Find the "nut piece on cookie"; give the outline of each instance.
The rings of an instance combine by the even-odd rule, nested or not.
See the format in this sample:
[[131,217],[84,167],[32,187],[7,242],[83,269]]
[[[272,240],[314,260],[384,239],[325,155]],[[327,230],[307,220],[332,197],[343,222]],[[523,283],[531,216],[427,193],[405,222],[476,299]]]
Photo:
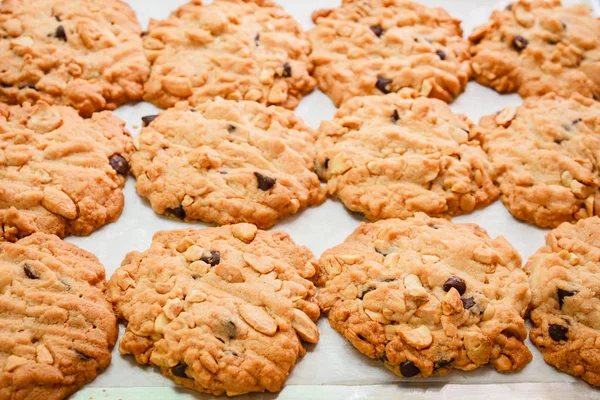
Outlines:
[[95,112],[107,109],[111,110],[126,102],[140,100],[143,93],[143,85],[149,74],[149,63],[144,54],[141,36],[141,29],[133,11],[123,0],[90,0],[73,2],[68,0],[6,0],[0,6],[0,102],[11,104],[33,103],[41,99],[50,104],[73,106],[83,116],[90,116]]
[[[141,196],[147,198],[155,212],[188,221],[199,220],[221,224],[248,222],[263,228],[270,227],[283,218],[301,211],[309,206],[321,204],[325,198],[325,193],[314,170],[316,133],[290,111],[280,107],[271,106],[267,107],[255,102],[217,99],[191,108],[184,102],[155,116],[144,117],[150,121],[137,138],[137,151],[132,157],[131,170],[136,179],[136,189]],[[240,235],[252,235],[240,231]]]
[[577,92],[586,97],[600,98],[600,60],[597,55],[600,50],[600,21],[592,14],[592,10],[585,4],[578,4],[563,8],[560,0],[518,0],[505,9],[493,12],[488,23],[475,29],[470,36],[471,67],[476,80],[483,85],[488,86],[500,92],[518,92],[522,97],[537,96],[552,93],[567,97]]
[[371,220],[390,218],[407,218],[418,212],[424,212],[430,215],[447,217],[467,213],[486,206],[495,200],[499,193],[494,184],[495,172],[473,133],[473,125],[466,117],[453,113],[446,103],[436,99],[420,98],[412,99],[409,95],[390,94],[383,96],[368,96],[351,98],[335,114],[334,120],[321,122],[317,144],[317,174],[326,181],[329,194],[337,196],[350,210],[362,213]]
[[529,259],[524,268],[528,274],[533,297],[530,315],[533,325],[530,334],[531,341],[540,349],[546,362],[567,373],[580,378],[593,385],[600,386],[600,322],[598,315],[600,304],[597,294],[597,289],[600,284],[600,219],[597,216],[581,220],[574,224],[564,223],[546,235],[546,245],[542,247]]
[[369,224],[363,223],[341,244],[324,252],[320,259],[318,302],[323,312],[328,314],[330,324],[364,354],[381,361],[396,374],[407,378],[446,374],[454,368],[469,371],[489,363],[500,372],[520,371],[533,357],[524,343],[527,333],[523,319],[531,297],[526,275],[521,268],[521,260],[516,250],[502,237],[491,239],[483,229],[473,224],[453,224],[444,219],[435,219],[420,213],[406,220],[388,219]]
[[205,6],[200,0],[195,0],[175,10],[167,20],[151,20],[143,43],[146,54],[152,65],[150,77],[145,86],[144,99],[162,108],[172,107],[181,100],[186,100],[194,106],[219,96],[227,99],[255,101],[265,105],[277,105],[293,110],[304,95],[312,91],[316,84],[311,74],[313,68],[308,58],[311,48],[302,27],[280,6],[269,0],[254,1],[240,0],[215,0]]
[[293,366],[306,351],[301,341],[315,344],[320,336],[315,322],[321,313],[315,299],[316,288],[311,281],[318,272],[318,263],[309,249],[295,244],[286,233],[279,231],[261,231],[249,223],[214,228],[165,231],[155,233],[150,250],[129,253],[121,267],[113,274],[108,285],[108,295],[119,317],[128,323],[119,347],[121,354],[132,354],[139,363],[158,365],[166,376],[189,388],[215,395],[236,395],[245,393],[281,390]]
[[544,228],[554,228],[564,222],[577,220],[600,214],[600,165],[597,155],[600,151],[600,103],[577,94],[568,99],[562,98],[554,94],[549,94],[537,99],[526,99],[523,105],[517,108],[509,107],[495,114],[482,118],[476,134],[490,158],[498,174],[497,179],[501,193],[501,199],[513,216]]
[[111,359],[111,351],[116,341],[118,332],[116,318],[110,305],[105,298],[105,269],[94,255],[60,239],[56,236],[42,233],[36,233],[14,243],[0,241],[0,335],[0,399],[64,399],[92,380],[107,367]]
[[402,0],[369,0],[365,1],[345,0],[340,8],[314,11],[312,18],[316,26],[308,34],[313,47],[310,59],[315,66],[314,75],[321,90],[326,93],[337,107],[353,96],[380,95],[411,88],[422,96],[436,98],[450,102],[464,91],[470,76],[468,41],[462,38],[460,23],[441,8],[432,8],[413,2]]
[[86,235],[106,224],[117,220],[123,208],[124,198],[122,191],[129,168],[128,162],[134,149],[133,141],[123,122],[108,111],[93,114],[90,118],[82,118],[73,108],[64,106],[51,106],[39,100],[34,106],[26,102],[23,106],[8,106],[0,104],[0,239],[12,241],[36,232],[43,232],[63,237],[69,235]]

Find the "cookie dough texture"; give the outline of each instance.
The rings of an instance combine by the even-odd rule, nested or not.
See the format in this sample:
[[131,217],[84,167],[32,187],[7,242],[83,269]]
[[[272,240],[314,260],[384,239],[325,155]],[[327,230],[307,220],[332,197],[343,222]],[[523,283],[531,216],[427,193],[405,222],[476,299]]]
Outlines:
[[121,354],[133,354],[139,363],[158,365],[164,374],[182,385],[205,393],[235,395],[251,392],[280,391],[295,362],[306,352],[300,340],[315,344],[320,337],[315,322],[320,313],[315,299],[316,289],[310,280],[317,272],[318,264],[309,250],[295,244],[286,233],[261,231],[251,224],[236,224],[217,228],[165,231],[155,234],[151,248],[143,252],[131,252],[110,280],[108,293],[119,317],[129,322],[119,346]]
[[281,7],[269,0],[216,0],[205,6],[200,0],[195,0],[174,11],[169,18],[163,21],[151,20],[144,45],[147,56],[153,65],[150,78],[145,87],[144,99],[162,108],[170,107],[180,100],[186,100],[195,105],[219,96],[232,100],[247,100],[294,109],[304,94],[313,90],[316,81],[310,76],[312,66],[308,59],[310,45],[300,25]]
[[498,197],[498,191],[494,184],[495,173],[486,155],[480,147],[477,138],[472,135],[473,125],[466,117],[452,113],[446,103],[436,99],[421,98],[413,99],[400,94],[389,94],[384,96],[367,96],[350,99],[336,113],[333,121],[324,121],[319,128],[317,171],[320,177],[326,180],[329,193],[338,197],[350,210],[363,213],[371,220],[390,218],[406,218],[418,212],[425,212],[432,216],[451,216],[467,213],[490,204]]
[[36,232],[50,233],[63,237],[69,235],[87,235],[103,225],[116,220],[120,216],[125,198],[121,190],[124,185],[128,169],[128,161],[133,150],[133,141],[125,127],[125,123],[108,111],[93,114],[92,118],[84,119],[72,108],[64,106],[50,106],[42,100],[33,105],[13,106],[0,105],[0,239],[13,241]]
[[330,324],[363,353],[371,358],[380,360],[397,375],[409,378],[446,374],[454,368],[469,371],[489,363],[500,372],[521,370],[533,358],[524,343],[527,333],[523,318],[531,297],[526,275],[521,268],[521,260],[516,250],[502,237],[491,239],[483,229],[473,224],[453,224],[443,219],[433,219],[422,213],[406,220],[390,219],[360,226],[344,243],[324,252],[320,259],[321,271],[320,282],[325,284],[319,293],[318,300],[323,312],[328,313]]
[[562,222],[577,220],[600,214],[600,176],[599,172],[600,138],[600,103],[577,94],[568,99],[549,94],[539,99],[527,99],[521,107],[508,107],[493,115],[482,118],[480,125],[483,132],[479,136],[497,171],[502,202],[516,218],[547,228],[557,227]]
[[600,218],[594,217],[581,220],[574,224],[564,223],[546,235],[546,245],[539,249],[528,261],[525,268],[530,277],[530,283],[533,296],[530,317],[533,323],[530,333],[531,340],[541,351],[546,362],[565,372],[580,378],[593,385],[600,386],[600,326],[598,319],[599,300],[597,296],[597,288],[600,283]]
[[149,75],[149,64],[144,55],[141,37],[141,30],[134,13],[126,3],[119,0],[84,0],[75,2],[67,0],[3,0],[0,5],[0,102],[18,104],[43,100],[50,104],[58,104],[72,106],[85,116],[90,116],[94,112],[106,109],[114,109],[125,102],[140,100],[143,93],[143,84]]
[[140,195],[147,198],[155,211],[189,221],[200,220],[221,224],[250,222],[267,229],[284,217],[294,214],[311,205],[317,205],[324,201],[325,191],[320,186],[319,177],[313,172],[314,166],[316,133],[290,111],[280,107],[266,107],[255,102],[217,99],[191,108],[184,102],[162,113],[143,129],[137,140],[137,151],[132,158],[132,172],[137,179],[136,188]]
[[475,29],[470,36],[472,59],[471,64],[475,80],[500,92],[518,92],[522,97],[539,96],[552,92],[567,97],[574,93],[579,93],[587,97],[600,97],[600,21],[592,14],[592,10],[586,4],[578,4],[567,7],[561,6],[560,0],[521,0],[513,3],[505,9],[493,12],[488,23]]
[[14,243],[0,241],[0,400],[56,400],[65,398],[95,378],[97,374],[107,367],[111,359],[111,350],[117,339],[117,324],[111,306],[104,298],[105,282],[105,270],[94,255],[60,239],[53,235],[37,233]]
[[453,18],[442,8],[430,8],[414,2],[399,0],[343,0],[340,8],[314,11],[312,18],[317,26],[308,33],[313,48],[310,58],[315,67],[314,75],[320,89],[326,93],[338,107],[346,100],[355,96],[384,94],[399,91],[403,88],[412,88],[422,95],[436,98],[449,102],[463,92],[470,77],[468,41],[463,38],[459,20]]

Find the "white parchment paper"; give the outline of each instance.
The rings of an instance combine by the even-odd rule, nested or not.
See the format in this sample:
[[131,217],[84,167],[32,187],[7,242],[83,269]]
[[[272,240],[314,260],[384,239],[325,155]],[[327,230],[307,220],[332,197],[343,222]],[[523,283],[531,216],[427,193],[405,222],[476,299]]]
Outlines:
[[[533,354],[533,361],[520,373],[501,375],[489,367],[470,372],[454,372],[446,376],[407,381],[392,374],[379,363],[364,356],[331,328],[324,317],[319,324],[321,339],[317,345],[309,345],[307,353],[294,369],[283,391],[279,394],[256,394],[247,397],[252,399],[273,398],[299,398],[330,399],[399,397],[405,395],[409,398],[521,398],[565,398],[565,394],[579,398],[600,398],[600,392],[570,376],[559,372],[546,364],[538,350],[527,340]],[[191,226],[156,215],[147,203],[136,194],[134,187],[135,181],[130,176],[125,189],[125,209],[120,219],[87,237],[67,239],[96,254],[106,268],[109,278],[129,251],[147,249],[155,231]],[[76,399],[100,398],[149,399],[174,398],[196,398],[205,399],[211,397],[179,388],[156,369],[139,366],[132,357],[121,356],[115,346],[112,365],[86,388],[75,395]],[[360,219],[346,210],[340,202],[330,199],[319,207],[310,209],[281,223],[274,228],[287,231],[297,243],[308,246],[318,257],[326,249],[342,242],[360,223]],[[493,205],[469,215],[455,218],[454,222],[478,223],[493,237],[502,235],[517,248],[524,260],[543,244],[545,231],[520,222],[512,217],[498,200]],[[522,100],[516,95],[500,95],[471,81],[466,90],[451,106],[454,111],[465,114],[476,123],[481,116],[492,113],[508,105],[520,105]],[[485,22],[492,10],[504,7],[509,1],[497,0],[419,0],[424,4],[444,7],[455,17],[461,19],[465,37],[475,27]],[[331,119],[336,109],[324,94],[317,90],[303,99],[296,113],[315,130],[322,120]],[[150,18],[162,19],[187,0],[125,0],[135,9],[144,30]],[[340,0],[276,0],[308,30],[313,26],[310,16],[313,9],[338,7]],[[115,113],[125,121],[134,137],[140,132],[141,116],[157,113],[157,109],[147,102],[120,108]],[[207,226],[198,222],[197,228]]]

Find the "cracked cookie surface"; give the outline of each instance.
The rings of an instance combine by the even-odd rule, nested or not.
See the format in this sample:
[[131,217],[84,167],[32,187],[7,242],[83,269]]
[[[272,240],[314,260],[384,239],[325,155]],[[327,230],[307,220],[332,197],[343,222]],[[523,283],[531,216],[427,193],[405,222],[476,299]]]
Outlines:
[[0,239],[13,241],[35,232],[51,233],[63,237],[69,235],[86,235],[106,224],[117,220],[123,208],[124,198],[122,191],[129,168],[128,161],[134,149],[133,141],[125,127],[125,123],[108,111],[93,114],[89,119],[82,118],[73,108],[64,106],[50,106],[42,100],[33,105],[13,106],[0,105]]
[[318,205],[324,201],[325,193],[314,171],[314,145],[316,133],[290,111],[280,107],[266,107],[255,102],[217,99],[191,108],[184,102],[156,116],[144,117],[152,120],[136,139],[137,151],[132,157],[131,168],[137,180],[136,189],[141,196],[148,198],[154,211],[188,221],[199,220],[221,224],[249,222],[263,228],[271,227],[282,218],[296,213],[311,205]]
[[546,245],[542,247],[529,259],[524,268],[529,275],[532,297],[530,317],[534,325],[530,332],[530,338],[542,353],[546,362],[565,372],[580,378],[593,385],[600,386],[600,323],[598,317],[600,302],[597,296],[597,289],[600,284],[600,219],[596,216],[581,220],[574,224],[564,223],[546,235]]
[[149,64],[144,54],[141,37],[141,29],[133,11],[126,3],[118,0],[89,0],[73,2],[66,0],[3,0],[0,5],[0,101],[11,104],[20,104],[42,100],[52,104],[73,106],[84,116],[89,116],[94,112],[106,109],[114,109],[125,102],[141,100],[143,92],[143,84],[149,75]]
[[497,171],[502,202],[516,218],[533,223],[544,228],[553,228],[564,222],[586,218],[600,213],[600,177],[598,160],[600,153],[600,103],[577,94],[568,99],[549,94],[539,99],[527,99],[521,107],[508,107],[495,114],[481,119],[480,126],[483,132],[477,136],[482,140],[484,149],[489,155]]
[[592,10],[586,4],[578,4],[568,7],[562,7],[560,0],[521,0],[513,3],[504,10],[493,11],[488,23],[475,29],[470,36],[472,59],[471,63],[473,75],[478,82],[501,92],[518,92],[522,97],[539,96],[552,92],[567,97],[574,93],[579,93],[587,97],[600,98],[600,21],[592,15]]
[[516,250],[502,237],[491,239],[483,229],[474,224],[453,224],[443,219],[433,219],[421,213],[406,220],[390,219],[368,224],[363,223],[341,244],[324,252],[320,260],[319,292],[318,300],[323,312],[328,313],[330,324],[359,350],[371,358],[378,359],[397,375],[409,378],[446,374],[454,368],[469,371],[489,363],[500,372],[521,370],[533,358],[524,343],[527,333],[523,318],[531,297],[526,275],[521,268],[521,260]]
[[329,193],[338,197],[350,210],[364,213],[371,221],[386,218],[405,218],[421,211],[433,216],[451,216],[467,213],[490,204],[498,197],[498,191],[494,184],[495,173],[486,155],[479,146],[479,142],[470,135],[473,125],[466,117],[452,113],[448,105],[439,100],[424,98],[411,99],[399,94],[389,94],[384,96],[370,96],[351,98],[338,110],[333,121],[326,121],[321,124],[317,144],[317,172],[321,178],[326,179]]
[[251,224],[238,224],[216,228],[163,231],[155,234],[151,248],[142,253],[131,252],[110,279],[108,293],[120,318],[129,322],[119,346],[121,354],[133,354],[139,363],[159,366],[164,374],[182,385],[202,392],[233,395],[251,392],[280,391],[295,362],[306,352],[301,341],[316,343],[320,335],[314,322],[321,314],[315,300],[316,288],[310,280],[317,273],[318,265],[310,250],[294,243],[286,233],[261,231]]
[[313,47],[310,59],[315,67],[314,76],[317,80],[319,88],[327,94],[338,107],[352,96],[375,95],[397,92],[403,88],[412,88],[422,95],[436,98],[449,102],[463,92],[470,77],[468,42],[463,38],[459,20],[453,18],[442,8],[430,8],[417,3],[401,0],[343,0],[341,8],[314,11],[312,18],[317,26],[308,32]]
[[117,328],[116,319],[111,307],[104,297],[105,283],[105,269],[94,255],[53,235],[36,233],[15,243],[0,241],[0,400],[52,399],[63,399],[94,379],[98,373],[107,367],[111,359],[111,350],[117,338]]
[[219,97],[235,100],[251,100],[267,105],[276,105],[291,109],[296,108],[302,96],[313,90],[316,81],[310,76],[313,67],[308,60],[310,45],[301,27],[283,8],[268,0],[216,0],[205,6],[200,0],[194,0],[175,11],[165,21],[151,20],[144,42],[144,48],[152,66],[150,78],[145,86],[144,99],[162,108],[169,108],[183,99],[194,105]]

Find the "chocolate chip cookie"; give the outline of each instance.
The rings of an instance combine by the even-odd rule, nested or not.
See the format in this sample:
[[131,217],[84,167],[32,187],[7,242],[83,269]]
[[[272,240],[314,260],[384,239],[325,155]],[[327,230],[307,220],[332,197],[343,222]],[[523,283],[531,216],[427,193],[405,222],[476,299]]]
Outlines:
[[317,171],[320,177],[327,180],[327,188],[330,194],[335,195],[351,210],[363,213],[371,220],[387,218],[405,218],[424,211],[431,216],[451,216],[467,213],[490,204],[498,197],[498,191],[494,184],[495,173],[487,157],[472,134],[473,125],[465,116],[453,114],[447,104],[439,100],[424,98],[411,99],[402,93],[382,96],[367,96],[353,98],[343,104],[336,114],[334,120],[323,122],[319,129]]
[[463,92],[470,76],[468,41],[463,38],[459,20],[453,18],[442,8],[430,8],[414,2],[399,0],[343,0],[341,8],[314,11],[312,18],[317,26],[308,32],[313,48],[310,58],[315,67],[314,76],[317,80],[319,88],[327,94],[338,107],[350,97],[365,95],[378,95],[396,92],[404,88],[413,88],[422,95],[440,99],[449,102]]
[[148,116],[144,118],[149,125],[144,128],[137,139],[137,151],[132,158],[131,169],[137,180],[136,189],[141,196],[148,198],[153,209],[158,213],[189,221],[199,220],[221,224],[249,222],[264,228],[271,227],[282,218],[296,213],[311,205],[317,205],[324,201],[325,192],[313,170],[315,133],[290,111],[280,107],[266,107],[256,102],[224,100],[220,98],[192,108],[183,102],[157,116]]
[[111,359],[111,350],[117,339],[117,324],[111,306],[104,298],[105,282],[105,270],[94,255],[53,235],[36,233],[15,243],[1,241],[0,249],[0,399],[10,400],[27,399],[64,399],[94,378],[107,367]]
[[180,100],[187,100],[193,106],[218,96],[232,100],[252,100],[267,105],[278,105],[293,110],[305,94],[313,90],[316,81],[310,76],[313,67],[308,60],[310,45],[300,25],[278,5],[268,0],[253,1],[243,0],[214,0],[210,5],[203,5],[200,0],[194,0],[174,11],[168,19],[161,21],[151,19],[147,35],[144,39],[144,47],[152,66],[150,78],[145,87],[144,99],[162,108],[170,107]]
[[518,92],[522,97],[539,96],[552,92],[567,97],[574,93],[579,93],[587,97],[600,98],[600,21],[592,14],[592,10],[586,4],[578,4],[563,8],[560,0],[519,0],[509,5],[506,9],[493,12],[488,23],[475,29],[470,36],[472,58],[471,65],[474,76],[478,82],[501,92]]
[[598,155],[600,151],[600,103],[577,94],[568,99],[549,94],[539,99],[527,99],[521,107],[508,107],[493,115],[482,118],[480,122],[482,133],[478,134],[497,171],[502,202],[516,218],[547,228],[557,227],[562,222],[577,220],[600,214],[600,177]]
[[74,108],[63,106],[51,106],[39,100],[34,106],[26,102],[23,106],[7,106],[0,103],[0,239],[13,241],[36,232],[50,233],[63,237],[69,235],[87,235],[102,226],[118,219],[123,208],[124,198],[122,191],[129,168],[128,161],[134,149],[133,141],[125,127],[125,123],[108,111],[93,114],[91,118],[83,119]]
[[539,249],[528,261],[524,268],[530,277],[530,283],[533,296],[530,317],[534,325],[530,332],[530,338],[543,354],[545,361],[563,371],[580,378],[593,385],[600,386],[600,324],[596,321],[600,304],[597,294],[600,272],[600,218],[592,217],[579,221],[575,224],[564,223],[546,235],[546,245]]
[[0,101],[11,104],[33,103],[40,99],[50,104],[68,105],[77,109],[81,115],[90,116],[93,112],[105,109],[114,109],[125,102],[140,100],[143,93],[143,84],[149,75],[149,64],[144,55],[139,24],[133,11],[127,4],[119,0],[90,0],[73,2],[68,0],[3,0],[0,5]]
[[516,371],[524,367],[533,357],[524,343],[527,333],[523,318],[531,297],[526,275],[521,268],[521,260],[516,250],[502,237],[491,239],[483,229],[474,224],[453,224],[443,219],[434,219],[420,213],[406,220],[390,219],[368,224],[363,223],[344,243],[324,252],[320,260],[321,273],[319,282],[325,286],[319,291],[318,300],[323,312],[328,313],[330,324],[363,353],[372,358],[380,360],[396,374],[407,378],[446,374],[454,368],[469,371],[489,363],[500,372]]
[[164,374],[178,383],[196,390],[217,395],[226,394],[232,396],[250,392],[279,391],[295,363],[305,352],[302,342],[316,343],[320,335],[314,322],[319,316],[319,308],[314,299],[316,288],[310,280],[317,274],[318,265],[309,249],[295,244],[286,233],[261,231],[251,224],[238,224],[216,228],[164,231],[155,233],[150,250],[129,253],[109,282],[108,293],[119,317],[129,322],[118,347],[122,354],[133,354],[139,363],[159,366]]

